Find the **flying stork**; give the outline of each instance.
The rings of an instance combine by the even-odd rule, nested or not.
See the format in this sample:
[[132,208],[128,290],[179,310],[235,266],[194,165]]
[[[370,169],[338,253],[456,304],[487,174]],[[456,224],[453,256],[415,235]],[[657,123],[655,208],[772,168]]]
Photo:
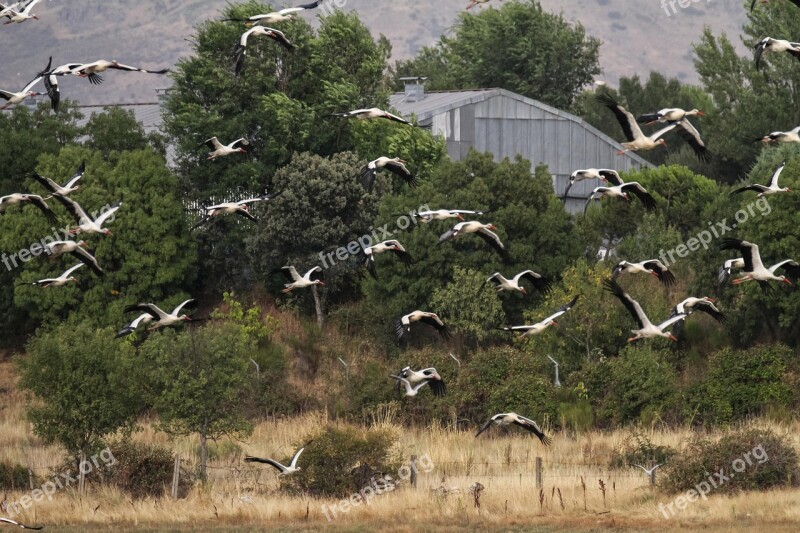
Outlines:
[[671,340],[677,342],[677,338],[673,335],[665,331],[668,327],[681,320],[685,320],[686,314],[678,314],[657,325],[652,324],[642,309],[639,303],[622,290],[622,288],[612,279],[604,280],[604,288],[611,293],[621,301],[631,315],[637,322],[640,329],[630,331],[635,335],[627,339],[629,343],[642,338],[648,338],[663,337]]
[[648,273],[658,278],[664,285],[669,286],[675,284],[675,278],[672,272],[659,259],[654,259],[636,263],[632,263],[627,261],[621,261],[614,269],[612,273],[612,280],[624,274],[632,273]]
[[149,328],[150,331],[165,327],[176,326],[185,321],[192,321],[193,319],[185,314],[179,314],[186,305],[194,303],[195,299],[187,299],[176,307],[172,312],[168,314],[153,303],[141,303],[127,306],[122,310],[126,313],[137,311],[150,314],[153,319],[157,320],[153,326]]
[[405,165],[405,161],[398,157],[392,158],[382,156],[370,162],[361,169],[360,180],[362,185],[368,192],[372,192],[377,171],[381,169],[385,169],[400,177],[413,188],[419,185],[417,178],[411,173]]
[[503,413],[497,414],[488,419],[480,428],[474,437],[478,437],[482,433],[494,425],[503,426],[507,426],[513,424],[526,430],[534,434],[540,440],[543,445],[547,446],[551,444],[551,439],[547,436],[543,432],[536,422],[530,419],[512,412],[510,413]]
[[625,135],[628,142],[621,143],[625,149],[618,152],[620,154],[630,151],[640,151],[653,149],[661,145],[666,146],[666,141],[660,137],[668,132],[674,130],[690,145],[702,163],[710,161],[710,156],[699,133],[689,121],[685,118],[672,123],[649,136],[644,135],[635,118],[626,108],[621,105],[606,91],[596,96],[596,99],[614,113]]
[[613,186],[622,185],[623,181],[619,175],[615,170],[590,168],[591,169],[583,169],[574,171],[570,176],[569,183],[564,192],[563,200],[566,201],[569,191],[575,182],[578,182],[591,179],[599,179]]
[[787,163],[784,161],[773,174],[767,185],[754,184],[738,188],[730,193],[733,194],[742,193],[746,191],[753,191],[758,192],[757,197],[759,198],[764,196],[787,192],[791,192],[791,189],[787,187],[779,187],[778,181],[781,174]]
[[511,332],[521,332],[520,338],[539,334],[552,325],[558,325],[557,318],[563,315],[575,305],[580,295],[576,295],[570,302],[562,306],[553,314],[541,321],[532,325],[512,326],[500,327],[499,330]]
[[520,284],[523,279],[531,282],[536,290],[544,294],[548,293],[551,289],[551,280],[531,270],[526,270],[517,274],[511,279],[505,278],[501,273],[497,272],[491,275],[480,287],[479,292],[481,292],[487,284],[491,282],[498,293],[504,291],[517,291],[523,294],[527,294],[526,288]]
[[278,476],[285,476],[301,470],[301,468],[297,466],[298,459],[306,447],[314,441],[309,441],[304,446],[297,450],[291,458],[288,467],[272,459],[266,458],[261,458],[248,455],[245,456],[244,461],[249,463],[254,462],[271,465],[279,471]]
[[[766,269],[760,257],[758,245],[742,240],[731,238],[724,238],[721,242],[720,249],[725,250],[735,249],[741,253],[744,261],[743,276],[733,280],[732,284],[737,285],[744,282],[752,280],[758,281],[763,290],[769,290],[768,281],[777,281],[792,285],[800,276],[800,267],[797,262],[790,259],[784,260]],[[774,273],[779,269],[784,269],[787,274],[778,276]]]
[[316,266],[309,270],[301,277],[294,266],[284,266],[270,271],[270,275],[281,273],[289,281],[284,286],[283,293],[288,293],[295,289],[307,288],[318,285],[323,287],[322,274],[323,270],[321,266]]

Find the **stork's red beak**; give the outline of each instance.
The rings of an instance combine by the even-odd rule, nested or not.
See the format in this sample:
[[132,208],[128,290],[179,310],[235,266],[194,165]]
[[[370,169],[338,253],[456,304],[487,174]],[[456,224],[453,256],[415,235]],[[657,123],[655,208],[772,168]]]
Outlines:
[[674,342],[676,342],[679,340],[673,335],[671,334],[670,333],[668,338]]
[[784,277],[782,280],[785,283],[791,286],[793,286],[793,283],[789,279]]

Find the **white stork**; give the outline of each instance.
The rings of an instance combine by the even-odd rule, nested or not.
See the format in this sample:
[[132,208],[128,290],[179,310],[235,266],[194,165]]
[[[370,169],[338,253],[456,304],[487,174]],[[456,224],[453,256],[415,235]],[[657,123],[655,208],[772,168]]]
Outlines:
[[536,290],[544,294],[551,290],[551,280],[531,270],[526,270],[517,274],[511,279],[504,277],[501,273],[497,272],[491,275],[481,286],[479,293],[490,282],[495,286],[496,292],[509,291],[517,291],[523,294],[527,294],[525,287],[521,285],[523,279],[531,282]]
[[419,385],[428,385],[431,389],[434,395],[440,397],[446,395],[446,384],[434,367],[422,369],[418,371],[412,370],[410,366],[405,366],[395,377],[398,381],[399,386],[401,379],[405,380],[410,386],[415,388]]
[[628,110],[617,102],[607,91],[596,96],[596,99],[614,113],[628,141],[621,144],[625,149],[617,152],[621,154],[629,151],[641,151],[653,149],[661,145],[666,146],[666,141],[660,137],[668,132],[674,130],[690,145],[702,162],[707,162],[710,157],[703,141],[698,132],[686,118],[670,124],[662,129],[649,136],[644,135],[635,118]]
[[267,464],[271,465],[279,471],[278,476],[285,476],[301,470],[301,468],[297,466],[298,459],[306,447],[314,441],[309,441],[305,445],[295,452],[295,453],[291,458],[288,467],[272,459],[266,458],[261,458],[248,455],[245,456],[244,461],[249,463],[252,462]]
[[758,192],[757,197],[761,197],[778,193],[791,192],[791,189],[787,187],[779,187],[778,181],[781,174],[787,163],[784,161],[773,174],[767,185],[754,184],[738,188],[730,193],[733,194],[741,193],[747,191],[753,191]]
[[55,223],[57,220],[55,215],[46,202],[45,199],[38,195],[18,193],[12,194],[0,197],[0,215],[3,215],[6,209],[10,206],[18,205],[24,203],[28,203],[33,205],[40,209],[51,223]]
[[723,265],[719,268],[718,273],[718,281],[720,285],[724,284],[730,278],[731,274],[734,269],[741,269],[745,267],[745,262],[743,258],[737,258],[731,259],[725,261]]
[[620,276],[625,274],[648,273],[658,278],[664,285],[669,286],[675,284],[675,278],[672,272],[658,259],[654,259],[636,263],[632,263],[627,261],[621,261],[614,269],[612,273],[612,280]]
[[[32,8],[40,1],[38,0],[31,0],[21,11],[17,8],[13,9],[11,7],[3,9],[3,13],[0,18],[5,17],[9,19],[3,24],[20,23],[32,19],[39,20],[37,15],[31,13]],[[21,1],[16,4],[21,4]]]
[[82,232],[96,234],[112,235],[112,232],[107,228],[102,228],[103,225],[109,218],[114,216],[116,212],[122,205],[121,201],[113,205],[100,214],[97,218],[93,218],[87,214],[83,208],[75,201],[68,197],[55,194],[54,198],[62,204],[73,217],[78,225],[70,230],[70,234],[73,235]]
[[402,340],[405,335],[410,332],[411,324],[415,322],[421,322],[429,325],[436,329],[444,339],[448,339],[450,335],[446,326],[436,313],[416,310],[401,317],[395,325],[395,329],[398,340]]
[[13,92],[4,90],[0,90],[0,98],[6,101],[7,103],[0,107],[0,110],[6,109],[12,105],[18,104],[22,102],[27,98],[44,94],[32,90],[33,87],[42,80],[42,76],[37,76],[31,81],[19,92]]
[[5,517],[0,517],[0,522],[9,524],[17,526],[23,529],[38,530],[42,530],[44,526],[29,526],[24,524]]
[[377,172],[379,169],[385,169],[400,177],[413,188],[419,185],[417,178],[411,173],[405,165],[405,161],[398,157],[392,158],[382,156],[370,162],[361,169],[360,179],[362,185],[368,192],[372,191]]
[[330,116],[349,118],[356,118],[359,120],[382,118],[408,125],[414,125],[407,120],[376,107],[372,108],[368,108],[355,110],[349,112],[335,113]]
[[783,132],[784,131],[778,131],[772,132],[762,137],[756,139],[752,142],[761,142],[766,144],[771,143],[800,143],[800,125],[791,130]]
[[476,221],[465,221],[457,224],[451,229],[441,235],[437,244],[460,237],[467,234],[476,234],[500,254],[503,258],[507,258],[507,253],[504,245],[497,234],[493,232],[497,229],[493,224],[486,224]]
[[285,266],[274,270],[269,275],[280,273],[289,281],[284,286],[283,293],[288,293],[296,289],[311,287],[316,285],[323,286],[322,275],[323,270],[321,266],[316,266],[309,270],[301,277],[294,266]]
[[239,41],[234,50],[233,56],[234,58],[234,71],[236,76],[240,75],[244,67],[249,36],[266,36],[270,38],[286,49],[290,51],[294,49],[294,45],[290,42],[283,32],[273,28],[262,26],[255,26],[242,34]]
[[143,312],[151,315],[153,319],[157,320],[153,326],[149,328],[150,331],[165,327],[175,326],[187,321],[194,320],[186,314],[179,314],[183,307],[196,301],[193,299],[187,299],[176,307],[172,312],[168,314],[153,303],[142,303],[126,306],[123,311],[126,313],[137,311]]
[[770,53],[786,52],[799,59],[800,59],[800,43],[792,42],[785,40],[766,37],[754,46],[754,56],[756,69],[760,68],[762,56],[765,54]]
[[141,325],[149,323],[155,318],[149,313],[142,313],[135,319],[128,324],[117,332],[115,339],[127,336],[135,332],[137,328]]
[[615,170],[590,168],[591,169],[583,169],[574,171],[570,176],[568,185],[565,190],[563,198],[565,201],[569,191],[575,182],[578,182],[591,179],[598,179],[613,186],[622,185],[623,181],[619,175]]
[[724,324],[726,320],[725,315],[715,306],[716,300],[709,297],[689,297],[678,303],[672,311],[671,316],[676,316],[680,314],[690,315],[696,311],[701,311],[706,313],[720,323]]
[[245,22],[247,26],[270,24],[294,19],[296,15],[300,12],[318,7],[324,0],[315,0],[314,2],[284,9],[270,13],[254,15],[246,18],[230,18],[222,19],[223,22]]
[[163,75],[171,71],[167,68],[158,70],[150,70],[122,64],[115,60],[106,60],[102,59],[90,63],[86,63],[79,65],[71,70],[71,74],[81,77],[87,77],[91,79],[91,75],[102,73],[109,69],[133,72],[139,72]]
[[52,196],[67,196],[71,193],[80,189],[80,185],[75,185],[83,176],[85,172],[85,164],[83,161],[75,172],[63,186],[60,185],[51,179],[43,176],[37,173],[32,173],[32,178],[49,190]]
[[628,182],[620,185],[616,185],[608,187],[603,186],[595,188],[585,204],[584,214],[596,196],[601,199],[605,197],[616,197],[624,199],[626,202],[630,202],[631,194],[635,195],[642,203],[647,210],[652,211],[656,209],[657,205],[655,200],[644,187],[637,182]]
[[200,145],[198,147],[205,145],[211,150],[206,160],[213,160],[219,157],[224,157],[236,153],[246,153],[246,146],[249,146],[249,141],[245,138],[239,138],[224,146],[215,136],[206,140]]
[[54,259],[66,253],[70,253],[85,264],[99,276],[104,276],[104,272],[100,267],[95,257],[90,253],[84,249],[86,242],[82,241],[77,242],[73,241],[55,241],[45,245],[45,252],[53,259]]
[[[793,281],[800,277],[800,267],[797,262],[790,259],[784,260],[766,269],[760,257],[758,245],[742,240],[731,238],[726,238],[721,241],[720,249],[725,250],[734,249],[739,250],[744,261],[743,276],[733,280],[732,284],[737,285],[744,282],[752,280],[758,281],[764,291],[769,289],[768,281],[779,281],[793,286]],[[789,275],[775,275],[776,270],[783,268]]]
[[696,108],[688,111],[680,108],[665,108],[653,113],[641,115],[637,119],[638,122],[647,125],[651,125],[657,123],[666,123],[671,124],[682,120],[690,116],[705,116],[706,114]]
[[413,386],[408,379],[401,377],[396,375],[390,374],[390,377],[395,379],[399,387],[402,384],[405,388],[405,396],[410,397],[416,397],[418,393],[426,384],[426,382],[420,382]]
[[377,280],[377,274],[375,264],[375,255],[387,252],[392,252],[407,266],[411,266],[414,262],[411,256],[401,244],[398,240],[388,240],[363,249],[364,260],[364,264],[373,278]]
[[468,10],[476,6],[482,4],[487,3],[491,0],[470,0],[468,5],[466,6],[466,10]]
[[665,331],[668,327],[681,320],[685,320],[686,314],[678,314],[657,325],[652,324],[642,309],[639,303],[622,290],[620,286],[612,279],[606,279],[604,283],[605,288],[621,301],[631,315],[637,322],[640,329],[630,331],[635,335],[627,339],[627,342],[632,342],[638,339],[647,338],[663,337],[671,340],[677,342],[677,338],[673,335]]
[[419,220],[420,223],[426,224],[435,220],[444,220],[454,218],[464,222],[464,215],[475,215],[479,216],[484,214],[488,211],[455,210],[440,209],[438,210],[422,211],[414,213],[411,216]]
[[78,263],[70,268],[59,276],[55,278],[49,278],[43,279],[29,283],[24,283],[24,285],[31,284],[46,288],[49,287],[59,287],[65,285],[70,282],[78,282],[78,279],[71,275],[72,273],[79,268],[83,267],[85,263]]
[[511,332],[521,332],[520,338],[539,334],[546,330],[550,325],[558,325],[556,319],[563,315],[575,305],[580,295],[576,295],[570,302],[558,308],[556,312],[539,322],[531,325],[514,326],[498,327],[499,330]]
[[497,414],[488,419],[481,427],[474,437],[477,437],[493,425],[506,426],[513,424],[526,430],[538,437],[542,444],[546,446],[550,445],[552,441],[544,433],[535,421],[512,412],[510,413],[503,413]]
[[267,200],[270,200],[275,197],[265,196],[251,198],[233,202],[227,202],[207,207],[203,209],[203,218],[190,229],[193,230],[205,224],[216,217],[226,214],[237,214],[255,222],[259,221],[249,212],[249,204]]

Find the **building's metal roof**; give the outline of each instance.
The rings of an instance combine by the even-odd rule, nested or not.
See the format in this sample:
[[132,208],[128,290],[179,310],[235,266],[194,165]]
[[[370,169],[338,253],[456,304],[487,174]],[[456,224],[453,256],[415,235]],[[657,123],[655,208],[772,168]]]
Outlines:
[[[406,117],[414,115],[421,124],[428,124],[433,117],[463,106],[487,100],[499,96],[504,96],[537,108],[563,119],[576,123],[598,137],[605,140],[614,145],[621,147],[620,143],[594,127],[581,118],[538,101],[504,89],[496,88],[457,91],[436,91],[426,92],[423,99],[409,102],[405,93],[395,93],[390,96],[390,106]],[[627,154],[639,164],[646,167],[654,166],[633,152]]]
[[78,109],[85,117],[78,121],[78,126],[84,126],[90,119],[93,114],[101,113],[108,108],[115,107],[128,111],[132,111],[137,122],[141,123],[146,133],[157,132],[161,132],[162,120],[162,112],[160,104],[156,101],[151,103],[120,104],[100,105],[92,105],[78,106]]

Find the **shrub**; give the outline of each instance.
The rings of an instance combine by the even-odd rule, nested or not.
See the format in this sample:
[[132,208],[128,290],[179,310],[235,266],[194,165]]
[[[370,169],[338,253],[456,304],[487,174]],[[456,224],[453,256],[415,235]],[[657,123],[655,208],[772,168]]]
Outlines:
[[[693,488],[712,477],[717,486],[712,489],[716,493],[729,493],[752,490],[765,490],[797,484],[798,466],[798,455],[791,443],[786,437],[776,435],[772,431],[752,428],[732,433],[715,442],[704,439],[694,439],[679,456],[674,457],[664,469],[660,485],[669,492],[682,492]],[[715,475],[718,471],[731,478],[720,483]]]
[[679,452],[669,446],[657,445],[653,444],[648,436],[638,431],[633,431],[613,452],[610,466],[613,468],[621,468],[636,465],[648,466],[648,464],[652,462],[663,465]]
[[[171,450],[157,445],[135,443],[127,440],[110,443],[108,447],[115,461],[106,465],[100,462],[100,468],[94,468],[85,475],[86,483],[100,483],[114,486],[136,498],[161,497],[171,488],[174,466],[174,456]],[[191,472],[182,468],[179,479],[179,496],[185,496],[195,480]],[[58,475],[64,472],[77,472],[74,458],[69,457],[53,472]]]
[[665,354],[646,346],[627,348],[620,356],[610,361],[610,387],[605,406],[615,422],[622,423],[635,421],[649,424],[655,420],[670,416],[674,410],[676,398],[677,382],[675,370],[666,360]]
[[363,472],[367,469],[377,473],[395,474],[400,464],[399,457],[393,452],[397,441],[396,435],[389,429],[375,429],[367,430],[348,426],[341,428],[328,428],[315,435],[307,436],[314,442],[307,446],[297,463],[302,469],[285,480],[280,489],[291,494],[307,494],[319,497],[345,497],[363,488],[362,483]]
[[22,488],[28,488],[30,484],[29,476],[27,467],[20,464],[4,461],[0,463],[0,489],[9,490],[18,490]]
[[716,352],[709,360],[709,367],[704,380],[693,388],[690,393],[690,409],[698,413],[699,421],[712,424],[728,424],[747,417],[763,413],[769,407],[789,407],[793,401],[791,385],[783,380],[787,378],[787,364],[793,358],[791,350],[784,345],[777,345],[758,346],[746,351],[740,351],[727,348]]

